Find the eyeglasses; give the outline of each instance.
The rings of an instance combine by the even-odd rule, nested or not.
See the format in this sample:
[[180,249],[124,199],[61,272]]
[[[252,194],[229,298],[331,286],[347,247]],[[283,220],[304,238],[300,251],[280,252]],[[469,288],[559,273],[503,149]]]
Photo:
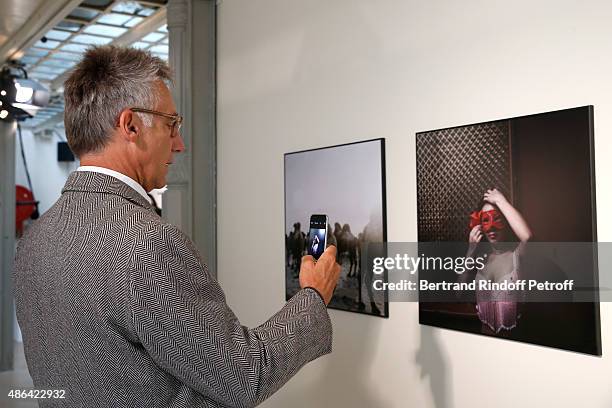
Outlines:
[[171,120],[170,124],[174,134],[174,131],[178,132],[182,125],[183,121],[183,117],[178,114],[170,114],[158,111],[148,109],[140,108],[130,108],[131,111],[136,112],[145,113],[160,116],[167,118]]

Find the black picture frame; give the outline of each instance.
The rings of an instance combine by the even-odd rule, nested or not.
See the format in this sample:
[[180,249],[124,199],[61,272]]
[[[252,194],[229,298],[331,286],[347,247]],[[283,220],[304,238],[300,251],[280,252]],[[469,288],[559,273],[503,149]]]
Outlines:
[[[291,152],[284,154],[284,170],[285,260],[284,264],[285,274],[285,296],[288,301],[298,290],[295,260],[296,256],[292,256],[292,251],[299,251],[294,244],[290,244],[291,237],[295,232],[295,223],[300,222],[300,232],[308,231],[308,214],[326,213],[324,204],[316,204],[306,210],[309,204],[305,204],[305,199],[299,202],[306,207],[299,210],[302,216],[295,219],[289,219],[291,213],[297,212],[290,207],[293,201],[288,199],[288,194],[293,194],[291,184],[296,179],[306,180],[302,171],[299,176],[291,173],[291,160],[307,160],[317,156],[324,160],[324,156],[331,152],[339,154],[344,151],[350,155],[351,149],[368,147],[375,151],[365,162],[375,160],[375,163],[367,163],[369,169],[380,174],[377,186],[372,186],[372,190],[366,196],[376,195],[374,202],[379,202],[379,207],[373,210],[376,216],[362,213],[356,214],[363,224],[366,219],[368,224],[380,217],[380,225],[376,224],[381,230],[375,234],[382,239],[373,242],[387,243],[386,182],[385,143],[384,137]],[[366,279],[371,278],[372,270],[365,265],[364,246],[365,242],[361,238],[358,242],[358,260],[355,268],[359,268],[350,279],[356,278],[357,282],[353,288],[347,275],[345,262],[346,251],[339,250],[343,268],[340,280],[328,308],[389,318],[388,292],[367,292]],[[351,183],[363,188],[363,180],[359,178],[358,171],[369,172],[364,169],[360,170],[359,166],[364,167],[364,160],[356,161],[346,158],[344,165],[355,166],[349,171],[344,167],[343,172],[351,172],[355,176],[348,180],[334,180],[334,175],[342,163],[336,163],[326,167],[327,171],[317,175],[317,183],[322,183],[327,186]],[[317,184],[304,182],[299,183],[301,195],[316,197]],[[334,218],[330,213],[330,227],[337,222],[344,228],[345,221],[342,216]],[[365,229],[358,231],[348,231],[357,238],[361,233],[365,234]],[[348,209],[351,203],[344,203]],[[320,194],[325,197],[330,195]]]
[[[588,254],[592,275],[592,301],[568,303],[534,303],[529,306],[533,316],[547,316],[548,320],[534,318],[520,330],[520,322],[514,330],[486,331],[483,322],[476,321],[466,304],[419,302],[419,323],[425,325],[524,342],[598,356],[602,355],[600,312],[599,308],[595,171],[594,128],[594,108],[590,105],[580,107],[420,132],[416,132],[417,162],[417,213],[419,242],[456,241],[462,224],[467,226],[468,211],[464,211],[465,218],[461,219],[461,201],[468,201],[473,194],[459,194],[451,188],[446,192],[447,196],[458,196],[456,208],[440,206],[441,219],[431,223],[431,214],[426,207],[438,197],[435,189],[424,189],[428,177],[436,171],[436,144],[443,145],[446,162],[471,161],[460,172],[448,171],[448,183],[466,189],[483,189],[496,183],[504,186],[507,197],[523,214],[529,224],[530,214],[536,224],[534,236],[542,242],[568,242],[591,243],[592,255]],[[551,219],[560,220],[563,213],[583,217],[582,228],[551,226]],[[496,179],[487,179],[479,171],[485,166],[498,166]],[[535,197],[537,190],[547,179],[553,186],[541,192],[543,197]],[[563,311],[575,317],[575,324],[563,321]],[[498,141],[497,133],[508,135],[507,143]],[[470,180],[458,182],[458,174],[469,175]],[[470,156],[475,146],[479,146],[480,154]],[[556,159],[558,163],[559,169],[551,168]],[[565,194],[568,200],[559,200],[560,194]],[[487,143],[492,143],[496,147],[487,149]],[[454,151],[463,151],[464,156]],[[479,143],[472,143],[476,137]]]

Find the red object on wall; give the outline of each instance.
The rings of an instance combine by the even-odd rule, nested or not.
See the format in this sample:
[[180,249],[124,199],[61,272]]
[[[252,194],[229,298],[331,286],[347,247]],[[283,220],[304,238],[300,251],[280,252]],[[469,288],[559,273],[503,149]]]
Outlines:
[[37,209],[37,203],[34,199],[33,193],[25,187],[20,185],[16,185],[16,232],[17,236],[21,236],[23,229],[23,225],[24,221],[32,217],[32,215]]

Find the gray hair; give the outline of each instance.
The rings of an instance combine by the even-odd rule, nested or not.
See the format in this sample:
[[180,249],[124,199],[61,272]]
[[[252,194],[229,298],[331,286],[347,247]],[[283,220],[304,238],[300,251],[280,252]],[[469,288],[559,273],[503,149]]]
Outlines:
[[[158,102],[156,87],[156,81],[172,82],[171,70],[166,62],[146,51],[125,47],[109,45],[89,48],[64,84],[65,109],[64,120],[67,139],[70,147],[76,156],[91,152],[101,151],[108,142],[122,110],[131,107],[154,109]],[[143,113],[140,117],[146,126],[152,126],[152,117]]]

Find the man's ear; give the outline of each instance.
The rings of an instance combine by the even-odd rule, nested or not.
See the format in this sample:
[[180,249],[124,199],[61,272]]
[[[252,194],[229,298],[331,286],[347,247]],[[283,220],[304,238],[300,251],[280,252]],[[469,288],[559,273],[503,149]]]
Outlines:
[[121,112],[119,119],[119,129],[122,136],[126,141],[132,142],[136,142],[143,126],[141,121],[138,115],[129,109],[126,109]]

